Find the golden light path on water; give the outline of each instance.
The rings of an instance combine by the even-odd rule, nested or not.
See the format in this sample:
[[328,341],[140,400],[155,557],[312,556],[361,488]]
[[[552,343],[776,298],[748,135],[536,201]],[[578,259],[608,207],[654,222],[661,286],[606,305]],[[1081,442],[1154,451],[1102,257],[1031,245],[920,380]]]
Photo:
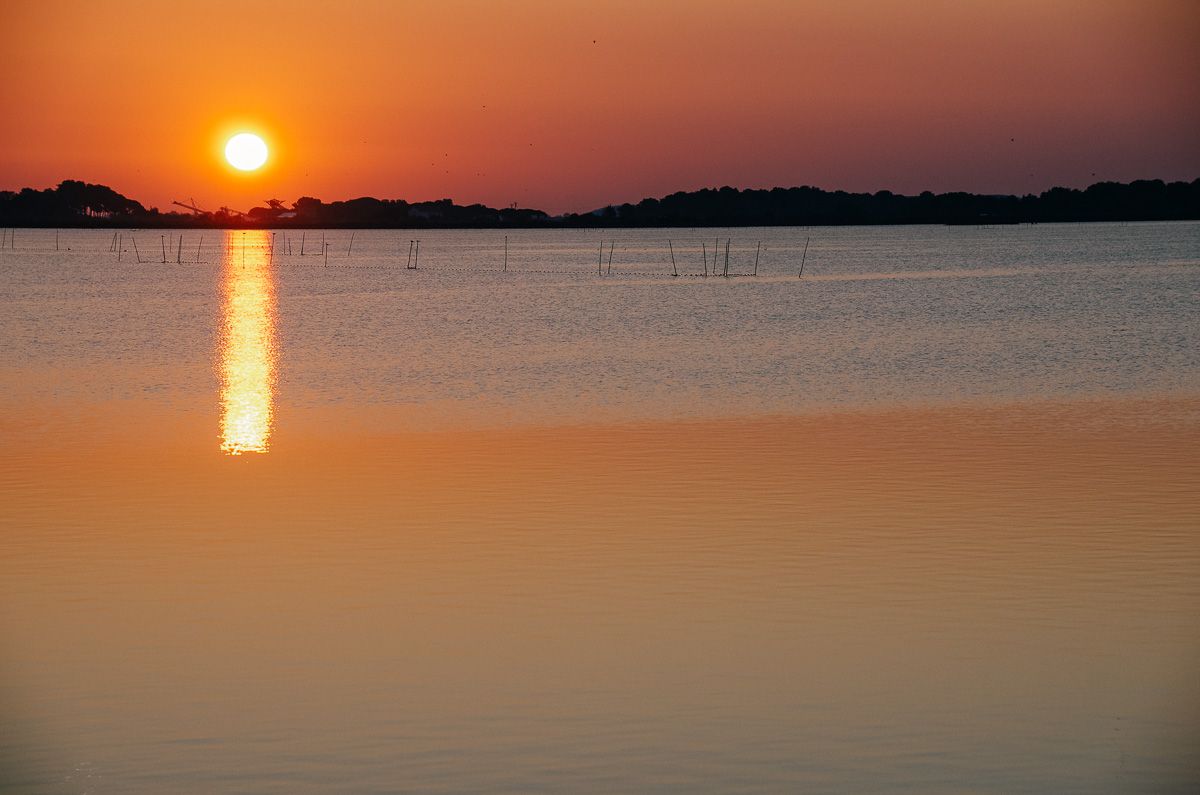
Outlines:
[[221,407],[221,449],[229,455],[268,452],[272,424],[274,379],[276,370],[275,311],[274,287],[269,258],[270,237],[266,232],[230,233],[226,240],[222,288],[223,292],[222,334],[220,343]]

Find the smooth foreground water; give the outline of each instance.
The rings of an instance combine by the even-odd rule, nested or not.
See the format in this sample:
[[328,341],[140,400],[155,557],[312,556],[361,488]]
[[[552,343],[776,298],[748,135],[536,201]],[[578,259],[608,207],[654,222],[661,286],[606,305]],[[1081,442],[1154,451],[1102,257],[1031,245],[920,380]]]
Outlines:
[[[487,231],[355,231],[303,233],[247,232],[122,232],[120,262],[110,232],[17,230],[0,264],[0,790],[37,793],[702,792],[1195,792],[1200,774],[1200,223],[961,228],[508,231]],[[718,236],[721,271],[729,236],[731,278],[704,278]],[[416,271],[404,268],[414,238],[421,237]]]

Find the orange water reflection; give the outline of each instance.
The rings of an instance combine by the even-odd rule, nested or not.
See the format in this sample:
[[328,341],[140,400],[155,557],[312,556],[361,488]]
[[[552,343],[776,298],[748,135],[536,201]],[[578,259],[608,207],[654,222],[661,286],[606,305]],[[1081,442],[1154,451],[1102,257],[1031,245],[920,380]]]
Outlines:
[[222,281],[223,297],[222,330],[220,345],[221,407],[221,450],[228,454],[266,453],[269,449],[273,410],[273,386],[276,369],[275,302],[274,286],[269,259],[270,236],[266,231],[229,233],[226,239]]

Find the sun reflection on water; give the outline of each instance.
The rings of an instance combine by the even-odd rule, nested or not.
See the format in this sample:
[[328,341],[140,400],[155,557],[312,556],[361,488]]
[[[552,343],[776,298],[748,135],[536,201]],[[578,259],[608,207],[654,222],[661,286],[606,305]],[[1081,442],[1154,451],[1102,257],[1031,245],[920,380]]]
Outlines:
[[273,387],[276,368],[275,313],[274,285],[269,260],[270,237],[268,232],[230,233],[226,239],[223,284],[223,317],[221,341],[221,450],[228,454],[266,453],[269,448],[273,409]]

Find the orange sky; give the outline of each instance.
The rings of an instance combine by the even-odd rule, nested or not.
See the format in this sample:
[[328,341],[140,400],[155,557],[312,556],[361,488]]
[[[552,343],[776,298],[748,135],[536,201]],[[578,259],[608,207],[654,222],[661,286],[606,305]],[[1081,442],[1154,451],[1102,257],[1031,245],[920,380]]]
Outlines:
[[[48,187],[67,177],[103,183],[162,210],[175,198],[245,209],[269,197],[340,199],[366,195],[578,210],[705,186],[813,185],[850,190],[1024,192],[1109,179],[1200,177],[1200,2],[1142,0],[860,1],[664,2],[513,0],[509,2],[329,2],[325,0],[172,2],[6,0],[0,8],[0,188]],[[235,174],[220,157],[225,136],[243,127],[261,132],[273,149],[269,167],[252,175]]]

